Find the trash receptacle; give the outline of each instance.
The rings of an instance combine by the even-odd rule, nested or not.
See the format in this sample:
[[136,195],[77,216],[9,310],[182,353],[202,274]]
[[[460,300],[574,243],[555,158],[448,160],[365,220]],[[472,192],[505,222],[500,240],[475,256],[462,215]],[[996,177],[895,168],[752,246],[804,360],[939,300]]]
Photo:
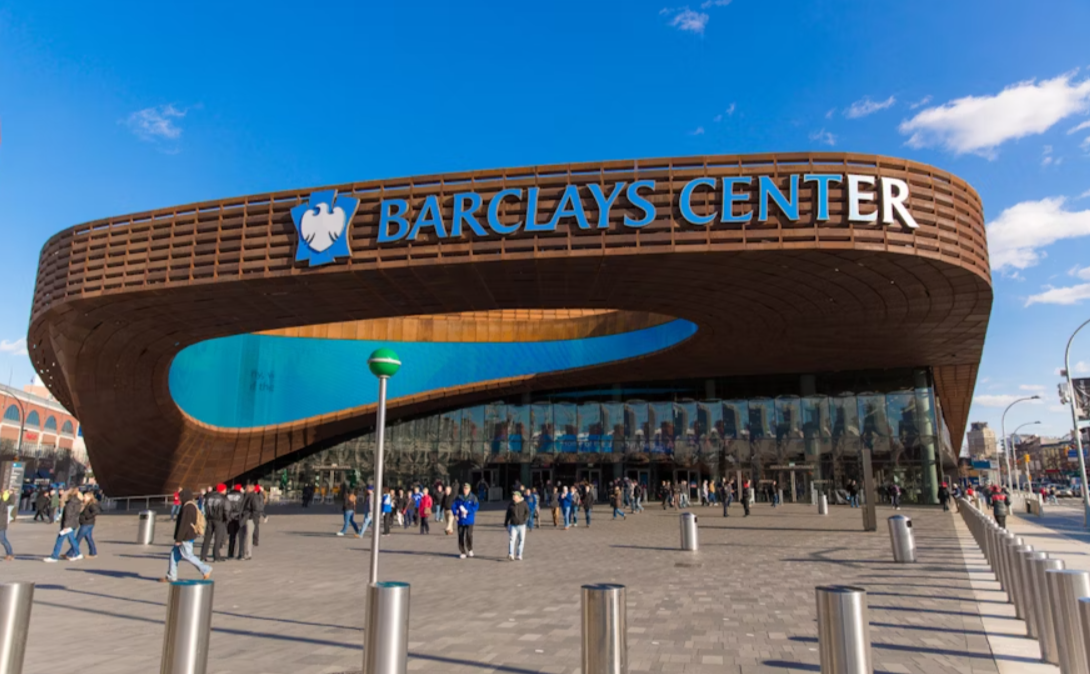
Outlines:
[[916,552],[911,518],[903,515],[895,515],[888,518],[888,522],[894,561],[900,563],[916,562]]
[[149,545],[153,543],[155,531],[155,512],[150,510],[146,510],[139,513],[138,539],[137,543],[143,545]]
[[698,541],[697,518],[695,514],[687,512],[682,514],[680,519],[681,527],[681,549],[685,551],[698,551]]
[[818,515],[828,515],[828,504],[827,495],[821,494],[818,498]]

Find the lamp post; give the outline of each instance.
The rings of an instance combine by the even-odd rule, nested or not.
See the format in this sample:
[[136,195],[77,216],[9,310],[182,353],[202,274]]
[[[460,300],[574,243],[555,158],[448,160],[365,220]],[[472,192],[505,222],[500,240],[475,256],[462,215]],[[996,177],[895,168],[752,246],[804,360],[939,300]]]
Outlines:
[[1064,374],[1066,378],[1073,427],[1074,439],[1076,446],[1080,478],[1080,488],[1084,509],[1084,527],[1090,527],[1090,490],[1088,490],[1086,469],[1078,420],[1078,403],[1072,381],[1070,365],[1070,352],[1072,343],[1075,337],[1090,321],[1088,320],[1078,326],[1069,339],[1066,345],[1064,363]]
[[[1028,464],[1029,457],[1028,453],[1024,453],[1025,461],[1025,471],[1027,483],[1027,486],[1031,485],[1031,479]],[[1020,425],[1013,431],[1011,437],[1017,436],[1020,429],[1028,425],[1039,425],[1041,421],[1034,421],[1030,422],[1027,422]],[[1015,462],[1017,466],[1017,457],[1015,457]]]
[[380,535],[379,519],[382,515],[382,496],[384,453],[384,439],[386,408],[387,380],[399,371],[401,361],[393,350],[386,348],[379,348],[372,353],[368,360],[370,371],[379,379],[379,393],[376,428],[377,443],[374,464],[375,482],[371,508],[373,524],[373,531],[369,579],[369,585],[377,584]]
[[1008,405],[1001,418],[1001,431],[1003,435],[1005,458],[1008,476],[1008,488],[1011,493],[1013,499],[1014,487],[1010,456],[1011,454],[1009,444],[1009,439],[1005,432],[1005,417],[1010,408],[1016,404],[1023,401],[1040,399],[1040,395],[1034,395],[1017,399]]

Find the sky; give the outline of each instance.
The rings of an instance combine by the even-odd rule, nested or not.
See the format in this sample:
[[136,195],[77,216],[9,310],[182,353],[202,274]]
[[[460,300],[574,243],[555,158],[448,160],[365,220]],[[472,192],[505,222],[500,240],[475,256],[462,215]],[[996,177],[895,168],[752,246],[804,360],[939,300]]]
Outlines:
[[[25,343],[38,254],[47,238],[62,229],[96,218],[216,198],[372,179],[484,168],[661,156],[828,150],[894,155],[931,164],[966,179],[984,199],[996,297],[970,418],[1000,429],[1000,414],[1016,398],[1040,394],[1043,399],[1019,404],[1007,414],[1007,430],[1038,420],[1023,430],[1058,436],[1070,430],[1070,416],[1059,403],[1056,387],[1068,337],[1090,314],[1090,58],[1086,35],[1090,10],[1087,0],[1050,0],[1047,13],[1012,0],[877,2],[870,0],[699,0],[683,5],[636,1],[417,3],[322,2],[307,7],[285,2],[113,3],[0,1],[0,290],[0,378],[21,386],[33,378]],[[1073,371],[1090,377],[1089,329],[1072,346]]]

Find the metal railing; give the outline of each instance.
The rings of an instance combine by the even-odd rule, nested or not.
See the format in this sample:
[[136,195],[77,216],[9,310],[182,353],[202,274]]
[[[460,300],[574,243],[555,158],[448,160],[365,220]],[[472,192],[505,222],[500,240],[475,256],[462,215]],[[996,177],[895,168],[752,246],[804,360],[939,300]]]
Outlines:
[[103,511],[126,511],[134,509],[139,511],[148,510],[152,510],[158,507],[168,507],[173,505],[173,494],[165,494],[161,495],[153,495],[122,497],[107,497],[102,500],[101,506]]

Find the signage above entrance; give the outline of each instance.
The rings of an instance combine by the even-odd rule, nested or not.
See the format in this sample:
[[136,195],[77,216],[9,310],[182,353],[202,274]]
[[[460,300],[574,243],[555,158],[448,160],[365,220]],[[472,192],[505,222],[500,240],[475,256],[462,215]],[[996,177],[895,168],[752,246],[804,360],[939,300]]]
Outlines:
[[[450,219],[444,219],[439,195],[428,195],[415,213],[411,213],[408,199],[394,198],[381,200],[377,243],[382,244],[416,240],[421,231],[434,233],[439,239],[460,238],[463,234],[480,237],[554,231],[562,220],[571,219],[582,230],[608,229],[611,209],[624,203],[640,212],[638,217],[623,216],[623,226],[637,229],[651,224],[656,218],[656,207],[651,198],[656,195],[656,180],[638,180],[608,184],[566,185],[552,214],[539,214],[539,187],[502,189],[486,200],[477,192],[454,193]],[[789,186],[786,195],[771,176],[697,178],[687,182],[674,198],[682,219],[694,226],[713,226],[718,223],[742,224],[768,221],[773,206],[790,222],[800,221],[799,186],[813,185],[816,221],[830,220],[830,186],[843,184],[848,222],[893,225],[898,222],[911,230],[918,226],[906,204],[909,194],[908,182],[895,178],[848,174],[795,174],[788,177]],[[525,221],[503,222],[500,208],[523,203],[527,214]],[[694,200],[714,195],[723,208],[700,214],[694,208]],[[592,223],[587,216],[587,205],[593,205],[598,217]],[[757,212],[743,206],[756,194]]]

